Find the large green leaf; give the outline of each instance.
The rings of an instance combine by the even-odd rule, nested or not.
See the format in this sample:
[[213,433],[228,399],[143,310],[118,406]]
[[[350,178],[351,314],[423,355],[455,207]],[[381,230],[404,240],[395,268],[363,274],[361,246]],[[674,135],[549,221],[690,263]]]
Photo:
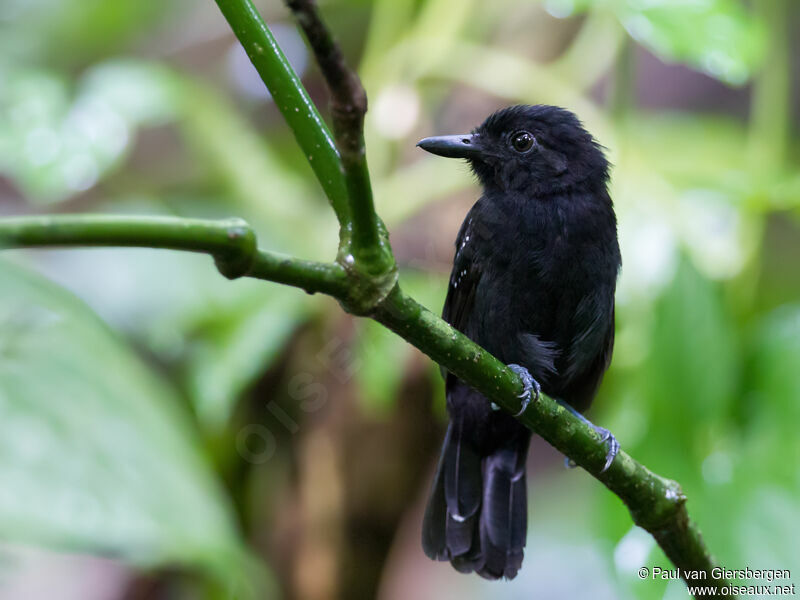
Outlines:
[[747,81],[764,57],[766,38],[763,22],[748,12],[741,0],[547,0],[545,4],[550,12],[557,16],[568,16],[590,8],[609,10],[617,17],[632,37],[663,60],[681,62],[729,84],[740,85]]
[[227,571],[241,556],[241,544],[231,520],[228,503],[205,461],[190,424],[171,390],[130,353],[81,301],[40,277],[6,262],[0,262],[0,484],[0,539],[117,556],[144,566],[179,563]]
[[620,19],[632,37],[665,60],[682,62],[711,76],[731,84],[739,85],[745,83],[763,58],[765,38],[762,24],[744,8],[743,4],[737,0],[661,0],[653,2],[627,2],[618,8]]

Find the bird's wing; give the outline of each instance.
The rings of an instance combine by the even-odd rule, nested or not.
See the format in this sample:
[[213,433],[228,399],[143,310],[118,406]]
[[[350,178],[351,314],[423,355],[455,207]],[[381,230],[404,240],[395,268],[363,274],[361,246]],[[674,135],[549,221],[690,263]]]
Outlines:
[[443,309],[442,318],[463,333],[469,335],[469,320],[473,313],[477,288],[481,278],[481,271],[475,253],[473,218],[468,215],[461,227],[456,242],[456,251],[453,268]]
[[610,292],[603,290],[598,290],[582,299],[577,306],[574,317],[578,332],[571,341],[569,353],[568,366],[564,374],[567,379],[584,374],[589,371],[597,369],[602,373],[606,370],[610,362],[614,339],[614,314],[615,310],[613,292],[613,288]]

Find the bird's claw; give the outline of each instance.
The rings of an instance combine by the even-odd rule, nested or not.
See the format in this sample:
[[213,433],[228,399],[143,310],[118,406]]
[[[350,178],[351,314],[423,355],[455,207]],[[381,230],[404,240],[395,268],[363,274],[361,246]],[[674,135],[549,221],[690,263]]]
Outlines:
[[[590,426],[600,435],[600,443],[607,443],[608,449],[606,456],[606,461],[600,472],[604,472],[609,468],[620,449],[620,445],[613,434],[607,429],[595,425],[587,421]],[[577,467],[577,465],[573,460],[568,457],[565,457],[565,467],[571,469]]]
[[[600,435],[600,442],[606,444],[608,448],[606,455],[606,461],[600,472],[603,473],[609,468],[620,449],[620,445],[613,434],[607,429],[596,425],[589,420],[569,404],[557,398],[557,402],[572,414],[590,427]],[[569,468],[569,461],[567,465]]]
[[536,401],[540,398],[541,386],[531,375],[528,370],[521,366],[516,364],[509,364],[508,368],[521,377],[523,381],[523,392],[518,397],[522,399],[522,406],[518,413],[514,414],[514,418],[522,415],[530,404],[531,400]]
[[603,468],[601,469],[601,473],[606,471],[609,468],[620,449],[620,445],[613,434],[607,429],[592,424],[593,429],[599,434],[601,443],[607,444],[608,450],[606,456],[606,461]]

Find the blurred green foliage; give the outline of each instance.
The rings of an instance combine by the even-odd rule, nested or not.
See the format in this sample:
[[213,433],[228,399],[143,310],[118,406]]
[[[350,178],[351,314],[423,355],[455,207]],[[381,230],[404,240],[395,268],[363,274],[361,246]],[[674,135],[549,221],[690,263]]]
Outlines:
[[130,145],[133,132],[139,127],[156,125],[175,113],[175,102],[169,86],[169,75],[162,68],[138,61],[115,61],[101,64],[87,71],[73,93],[64,77],[56,72],[37,69],[10,67],[2,69],[4,84],[0,91],[0,103],[3,107],[0,123],[0,167],[10,174],[32,200],[45,203],[61,201],[73,194],[91,188],[102,177],[119,165]]
[[0,263],[3,293],[0,297],[0,413],[0,478],[4,482],[0,502],[0,534],[5,542],[33,542],[56,548],[84,549],[119,556],[145,567],[174,563],[206,569],[229,584],[245,574],[242,564],[246,552],[236,534],[229,505],[208,466],[194,429],[170,387],[149,371],[83,303],[40,277],[5,262]]
[[[446,268],[420,269],[420,234],[435,247],[440,231],[417,226],[452,206],[447,197],[474,198],[477,192],[463,165],[410,154],[417,138],[473,125],[492,108],[516,102],[559,104],[576,111],[609,151],[623,254],[615,357],[592,419],[611,428],[628,452],[656,472],[680,480],[710,547],[726,567],[796,568],[800,562],[800,442],[795,430],[800,414],[800,280],[796,276],[800,175],[797,140],[783,69],[798,62],[785,38],[798,10],[789,2],[774,3],[784,34],[739,0],[567,0],[479,2],[475,0],[332,0],[323,6],[359,69],[371,101],[366,138],[378,210],[393,232],[407,291],[438,312],[446,286]],[[203,259],[154,252],[101,250],[88,252],[12,254],[0,264],[0,479],[16,494],[0,493],[0,538],[116,555],[145,566],[193,565],[217,578],[242,551],[260,519],[234,491],[227,495],[215,477],[231,485],[241,468],[230,463],[244,408],[308,329],[329,336],[342,316],[332,302],[256,281],[224,282]],[[72,210],[246,217],[257,230],[262,246],[311,258],[331,259],[336,249],[336,223],[309,168],[267,97],[255,99],[236,83],[255,74],[235,66],[236,43],[212,3],[58,0],[4,0],[0,6],[0,170],[11,186],[14,211]],[[567,582],[582,564],[610,597],[684,597],[680,588],[637,580],[635,567],[666,563],[649,540],[639,537],[620,501],[576,473],[537,477],[533,483],[530,555],[521,577],[503,590],[526,598],[546,581]],[[752,117],[726,112],[651,110],[637,102],[635,58],[647,51],[664,61],[686,65],[730,85],[752,84],[751,95],[767,105]],[[379,424],[393,417],[415,350],[370,321],[353,325],[352,351],[359,366],[351,387],[368,419]],[[35,268],[80,295],[91,308],[30,272]],[[260,4],[269,23],[286,20],[278,2]],[[463,597],[490,597],[493,588],[464,582]],[[254,487],[279,496],[284,474]],[[318,100],[320,83],[313,71],[304,80]],[[433,365],[430,378],[439,389],[437,411],[441,417],[441,381]],[[543,546],[561,560],[548,568]],[[91,309],[118,331],[110,334]],[[283,388],[266,391],[285,401]]]

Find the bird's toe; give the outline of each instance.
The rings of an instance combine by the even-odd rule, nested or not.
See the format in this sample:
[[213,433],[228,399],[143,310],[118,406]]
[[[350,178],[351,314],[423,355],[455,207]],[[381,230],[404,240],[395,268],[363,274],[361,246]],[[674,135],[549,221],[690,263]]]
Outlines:
[[520,376],[523,381],[523,391],[518,397],[523,400],[520,410],[512,416],[518,417],[522,415],[529,405],[532,399],[535,401],[539,399],[541,391],[541,385],[535,380],[527,369],[517,364],[509,364],[508,367],[515,373]]

